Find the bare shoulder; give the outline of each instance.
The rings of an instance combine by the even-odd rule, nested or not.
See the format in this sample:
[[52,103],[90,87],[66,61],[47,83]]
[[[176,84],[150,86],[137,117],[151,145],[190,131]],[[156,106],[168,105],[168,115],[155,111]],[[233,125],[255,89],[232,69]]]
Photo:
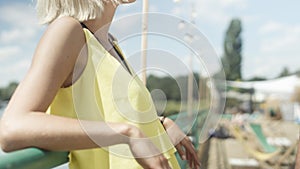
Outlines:
[[19,112],[23,113],[35,111],[41,112],[39,111],[45,112],[53,100],[61,86],[63,86],[72,73],[79,54],[83,48],[85,43],[85,36],[80,23],[74,19],[69,17],[63,17],[56,20],[48,26],[36,48],[30,68],[14,94],[7,108],[6,112]]
[[75,62],[80,52],[83,48],[85,43],[85,38],[84,33],[80,24],[78,21],[71,17],[61,17],[52,22],[47,28],[38,45],[33,59],[33,64],[38,60],[42,59],[53,60],[63,60],[67,58],[68,62],[72,67],[72,60]]
[[[36,48],[30,68],[25,77],[18,87],[9,104],[7,109],[14,111],[28,112],[33,111],[46,111],[48,107],[51,103],[58,91],[72,73],[79,54],[83,48],[85,43],[85,36],[80,23],[74,19],[69,17],[63,17],[56,20],[48,26]],[[27,99],[29,95],[31,99]]]
[[65,16],[63,17],[58,18],[51,23],[48,27],[49,30],[60,30],[60,32],[68,32],[73,33],[71,32],[77,31],[77,33],[78,33],[82,32],[82,28],[80,22],[72,17]]
[[79,45],[83,45],[85,40],[84,33],[80,24],[79,21],[78,21],[71,17],[62,17],[53,21],[48,27],[45,33],[45,37],[49,38],[51,40],[56,40],[57,42],[62,41],[60,42],[65,43],[71,45],[75,45],[76,48]]
[[[38,71],[41,69],[47,70],[49,71],[44,73],[55,73],[56,77],[62,76],[60,83],[65,83],[66,79],[70,79],[69,76],[72,72],[75,64],[80,54],[85,46],[85,37],[84,32],[81,25],[79,21],[71,17],[60,17],[52,22],[47,28],[38,45],[35,52],[32,63],[31,69]],[[48,69],[44,69],[46,65]],[[51,71],[56,70],[58,71]]]

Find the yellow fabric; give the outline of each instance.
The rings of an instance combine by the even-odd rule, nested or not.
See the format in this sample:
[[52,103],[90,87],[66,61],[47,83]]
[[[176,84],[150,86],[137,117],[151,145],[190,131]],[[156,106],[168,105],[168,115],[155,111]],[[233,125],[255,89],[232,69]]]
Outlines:
[[[130,73],[112,56],[103,48],[90,31],[84,29],[88,50],[88,59],[86,67],[78,80],[70,87],[60,89],[48,110],[50,114],[85,120],[128,123],[136,126],[141,129],[165,155],[173,169],[180,168],[174,155],[175,150],[157,116],[153,102],[149,93],[146,88],[130,68]],[[134,159],[129,149],[128,145],[122,144],[108,147],[83,150],[70,151],[70,162],[69,167],[72,169],[118,169],[122,168],[137,169],[142,168]],[[83,129],[87,129],[86,125],[82,124]],[[118,45],[115,49],[119,50]]]

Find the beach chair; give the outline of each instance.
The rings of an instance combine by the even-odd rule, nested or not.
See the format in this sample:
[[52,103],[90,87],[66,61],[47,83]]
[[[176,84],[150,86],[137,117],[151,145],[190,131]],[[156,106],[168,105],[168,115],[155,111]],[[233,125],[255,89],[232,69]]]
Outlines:
[[264,162],[265,162],[272,159],[273,158],[281,154],[281,149],[279,148],[271,148],[271,145],[268,145],[266,141],[266,144],[264,143],[266,147],[262,149],[268,151],[260,151],[251,147],[249,142],[243,135],[241,129],[237,126],[232,126],[231,128],[231,132],[236,139],[240,142],[241,142],[247,152],[252,156],[259,161]]
[[257,138],[264,151],[264,152],[269,153],[270,153],[274,152],[278,150],[279,149],[273,146],[268,143],[266,138],[264,134],[263,133],[262,128],[260,124],[252,123],[250,123],[250,126],[252,130]]
[[[266,138],[264,134],[263,133],[262,128],[260,124],[252,123],[250,123],[250,126],[253,131],[258,139],[261,145],[266,152],[274,152],[278,150],[276,149],[280,149],[275,147],[269,144],[268,143]],[[280,166],[283,162],[285,160],[294,152],[297,146],[298,142],[297,140],[296,142],[291,145],[287,148],[283,149],[281,149],[281,153],[279,157],[277,159],[275,163],[275,169],[280,169]]]
[[[257,150],[250,146],[249,140],[245,139],[243,132],[238,126],[233,126],[231,127],[231,131],[235,138],[240,141],[243,145],[246,151],[253,157],[260,162],[260,163],[263,167],[268,162],[268,166],[272,165],[274,169],[280,169],[282,164],[284,164],[284,162],[295,150],[297,146],[298,141],[297,141],[289,147],[287,148],[274,147],[268,143],[266,138],[262,130],[262,128],[260,124],[251,123],[250,125],[249,125],[253,132],[262,149],[261,148],[262,151]],[[271,163],[269,161],[273,160]]]

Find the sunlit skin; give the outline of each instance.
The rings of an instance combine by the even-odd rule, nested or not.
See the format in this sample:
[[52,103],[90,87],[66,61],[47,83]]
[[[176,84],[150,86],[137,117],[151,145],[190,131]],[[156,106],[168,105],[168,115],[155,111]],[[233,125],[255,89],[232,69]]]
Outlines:
[[299,141],[298,146],[297,150],[298,148],[297,153],[296,160],[295,169],[296,169],[300,168],[300,142]]
[[[78,56],[81,51],[86,52],[85,45],[85,36],[82,27],[78,21],[71,17],[61,17],[50,24],[38,44],[29,70],[12,97],[7,107],[1,120],[0,129],[0,142],[3,150],[7,152],[30,147],[36,147],[48,150],[65,151],[94,148],[100,147],[94,143],[83,129],[80,123],[85,123],[89,128],[89,135],[97,138],[108,138],[106,139],[101,139],[101,146],[108,146],[118,144],[128,144],[133,154],[137,156],[144,153],[144,147],[148,147],[149,153],[160,154],[155,156],[147,158],[135,158],[143,168],[154,169],[169,169],[170,167],[167,160],[150,141],[137,141],[131,138],[145,138],[144,134],[137,128],[129,124],[117,123],[110,123],[86,121],[52,115],[44,114],[60,88],[72,85],[73,71],[76,60],[83,65],[78,68],[83,70],[85,68],[86,58]],[[165,118],[164,125],[171,140],[175,145],[182,158],[188,160],[191,167],[196,168],[200,167],[195,150],[190,142],[184,134],[173,121]],[[92,20],[85,21],[84,23],[94,34],[106,49],[110,49],[110,44],[108,40],[108,35],[109,27],[103,27],[111,22],[118,4],[107,0],[104,6],[104,11],[102,16]],[[117,58],[117,54],[114,50],[110,51],[112,56]],[[134,2],[134,0],[130,0],[126,3]],[[80,76],[80,73],[74,77]]]

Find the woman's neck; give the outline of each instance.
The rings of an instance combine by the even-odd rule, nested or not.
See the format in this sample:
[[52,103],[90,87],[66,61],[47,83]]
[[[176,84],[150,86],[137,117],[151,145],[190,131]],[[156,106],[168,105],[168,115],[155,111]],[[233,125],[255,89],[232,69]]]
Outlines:
[[111,22],[112,22],[117,6],[112,3],[105,3],[104,5],[104,9],[102,12],[101,16],[96,18],[96,19],[85,21],[83,22],[88,28],[97,38],[99,40],[103,43],[108,43],[108,38],[109,38],[108,34]]

